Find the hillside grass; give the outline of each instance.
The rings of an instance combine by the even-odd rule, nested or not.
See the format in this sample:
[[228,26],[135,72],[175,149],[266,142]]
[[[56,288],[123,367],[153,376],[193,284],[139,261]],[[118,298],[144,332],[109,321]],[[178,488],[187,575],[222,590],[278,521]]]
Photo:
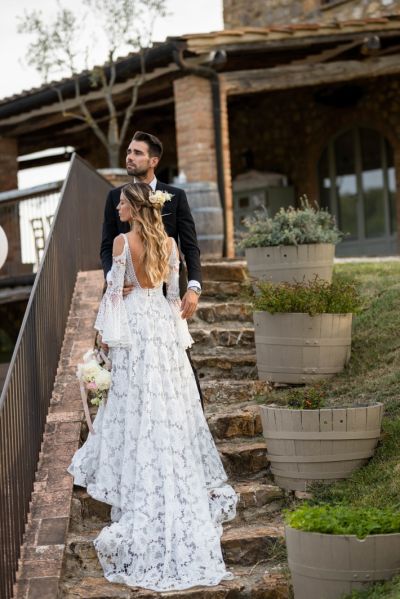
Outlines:
[[[324,386],[328,393],[329,403],[337,406],[355,403],[381,401],[385,406],[382,439],[374,456],[367,466],[355,473],[350,479],[330,485],[314,485],[311,490],[314,502],[341,503],[360,507],[372,506],[400,510],[400,262],[348,263],[335,266],[335,274],[356,281],[363,298],[363,307],[360,313],[354,317],[351,359],[344,371],[326,382]],[[348,599],[392,599],[400,597],[400,577],[385,584],[374,585],[365,591],[352,593]],[[274,391],[266,400],[284,404],[286,400],[286,391]]]

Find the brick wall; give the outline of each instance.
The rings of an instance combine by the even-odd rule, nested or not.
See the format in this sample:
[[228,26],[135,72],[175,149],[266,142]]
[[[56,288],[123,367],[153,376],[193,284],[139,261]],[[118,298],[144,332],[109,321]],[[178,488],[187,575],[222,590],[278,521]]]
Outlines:
[[[174,81],[176,135],[179,169],[184,172],[189,182],[218,182],[218,178],[212,93],[211,82],[206,78],[190,75]],[[230,162],[230,149],[228,115],[226,93],[223,80],[220,85],[221,101],[221,115],[222,155],[224,177],[226,237],[226,255],[231,258],[234,254],[233,231],[233,207]]]
[[211,91],[211,85],[207,79],[191,75],[174,81],[175,110],[176,130],[179,169],[183,170],[189,182],[202,181],[217,182],[217,173],[215,153],[214,130]]
[[356,105],[349,107],[335,107],[316,101],[316,89],[309,88],[250,95],[244,98],[231,98],[229,105],[229,126],[232,174],[233,178],[247,169],[245,156],[251,153],[255,170],[285,173],[295,188],[296,196],[305,193],[312,199],[318,199],[318,179],[317,174],[318,162],[324,148],[331,137],[342,130],[358,125],[378,130],[388,139],[394,150],[397,179],[397,206],[398,230],[400,230],[400,103],[399,98],[400,78],[383,77],[360,84],[362,96]]
[[224,0],[224,25],[226,29],[247,26],[265,26],[273,24],[307,21],[325,21],[353,19],[359,19],[369,17],[377,17],[390,13],[400,13],[400,0],[394,0],[387,2],[376,0],[341,0],[329,2],[318,0]]
[[81,423],[84,417],[78,382],[75,375],[77,364],[82,361],[83,354],[93,346],[95,337],[93,326],[101,297],[103,284],[103,275],[101,271],[79,272],[72,301],[49,410],[33,492],[14,594],[15,599],[52,599],[57,597],[72,503],[73,479],[66,469],[79,446]]

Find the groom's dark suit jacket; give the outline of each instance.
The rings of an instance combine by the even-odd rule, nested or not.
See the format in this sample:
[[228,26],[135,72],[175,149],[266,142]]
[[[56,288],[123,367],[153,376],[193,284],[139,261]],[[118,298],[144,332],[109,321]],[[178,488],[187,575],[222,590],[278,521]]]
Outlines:
[[[178,242],[186,263],[188,280],[195,280],[202,284],[200,259],[200,255],[194,221],[188,203],[185,191],[158,181],[155,189],[169,192],[173,196],[171,201],[166,201],[162,209],[162,218],[167,234]],[[113,241],[117,235],[129,232],[129,224],[120,221],[116,208],[120,200],[121,186],[110,191],[106,200],[100,253],[104,275],[108,273],[112,265],[112,253]]]

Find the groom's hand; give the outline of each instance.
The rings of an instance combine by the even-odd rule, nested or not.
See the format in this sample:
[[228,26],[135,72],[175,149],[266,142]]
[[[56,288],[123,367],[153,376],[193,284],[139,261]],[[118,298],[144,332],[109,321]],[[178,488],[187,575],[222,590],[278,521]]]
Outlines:
[[189,288],[182,299],[181,306],[182,313],[181,311],[181,317],[184,319],[188,319],[192,317],[197,308],[199,298],[197,294]]
[[132,285],[124,284],[123,291],[123,296],[125,296],[132,292],[134,288],[134,285]]

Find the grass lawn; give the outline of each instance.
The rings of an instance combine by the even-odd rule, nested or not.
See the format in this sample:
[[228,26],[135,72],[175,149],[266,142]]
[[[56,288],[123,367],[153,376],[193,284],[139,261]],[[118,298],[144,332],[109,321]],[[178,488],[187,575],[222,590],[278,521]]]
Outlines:
[[[383,425],[383,438],[374,457],[367,466],[354,474],[351,479],[331,485],[318,485],[312,489],[316,501],[334,502],[357,506],[391,507],[395,510],[400,510],[400,262],[382,262],[378,263],[341,264],[335,266],[335,273],[355,280],[359,285],[364,301],[363,310],[354,318],[352,349],[351,359],[345,371],[328,381],[326,385],[331,401],[337,405],[368,401],[382,401],[385,405],[385,413]],[[392,599],[400,597],[400,579],[383,585],[377,585],[366,591],[351,595],[352,599]],[[272,394],[272,401],[285,402],[285,391],[277,391]]]

